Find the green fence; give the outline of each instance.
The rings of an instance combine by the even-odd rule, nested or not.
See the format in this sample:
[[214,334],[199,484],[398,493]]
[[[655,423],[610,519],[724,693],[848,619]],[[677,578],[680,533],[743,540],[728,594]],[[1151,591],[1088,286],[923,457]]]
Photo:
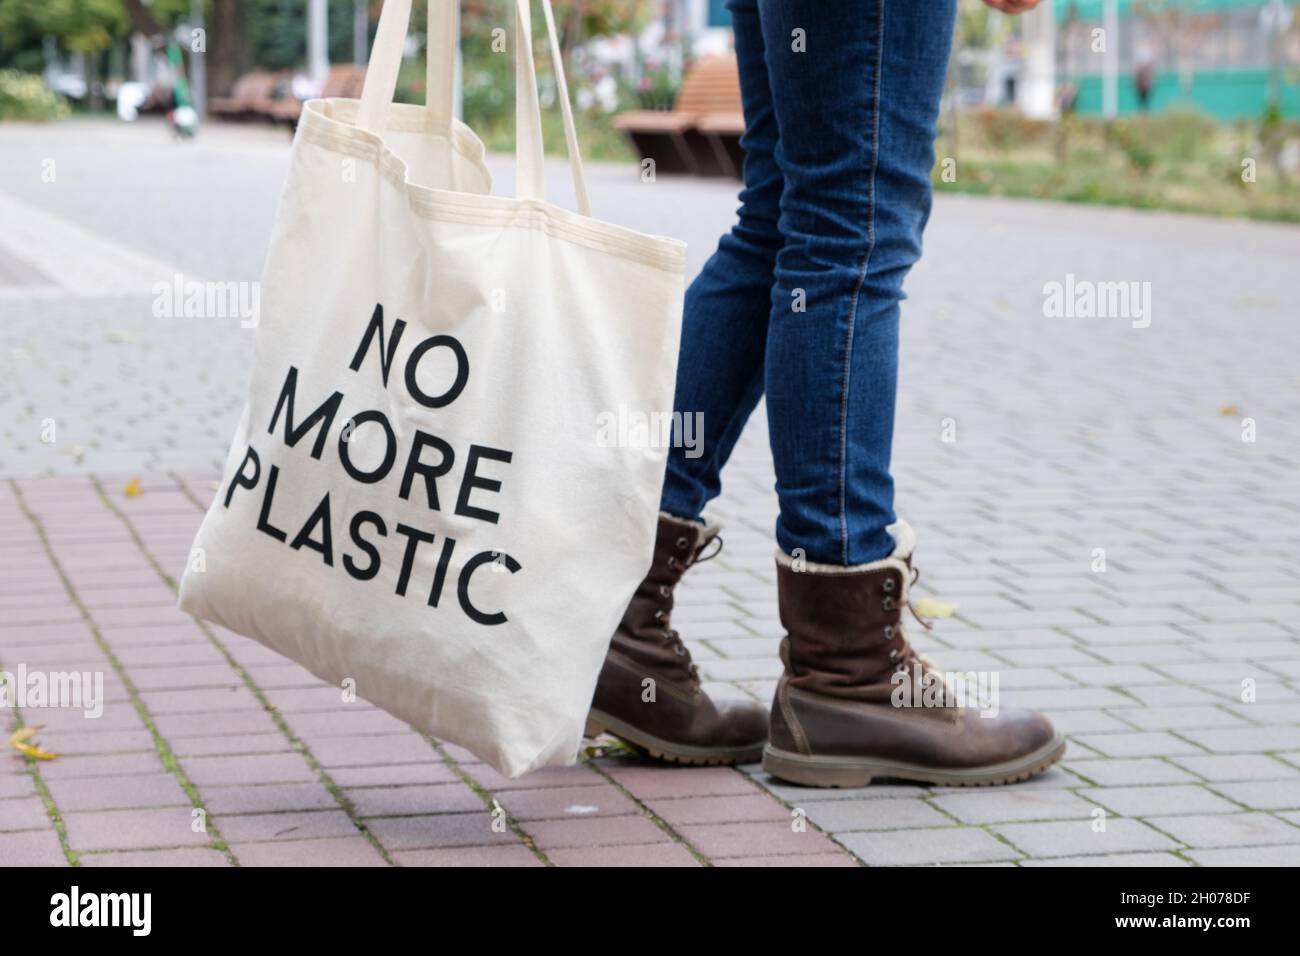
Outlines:
[[[1245,118],[1258,119],[1263,113],[1269,101],[1269,79],[1267,70],[1197,72],[1192,74],[1190,91],[1184,92],[1178,75],[1174,73],[1157,73],[1154,79],[1150,105],[1152,112],[1189,105],[1209,115],[1226,120]],[[1078,112],[1086,114],[1101,114],[1103,101],[1102,80],[1098,75],[1078,77]],[[1119,114],[1138,112],[1139,106],[1132,73],[1119,76],[1117,105]],[[1281,86],[1281,105],[1283,115],[1288,118],[1300,118],[1300,85],[1292,83]]]
[[[1286,118],[1300,118],[1300,62],[1295,53],[1300,25],[1300,0],[1285,0],[1290,23],[1277,30],[1276,5],[1269,0],[1120,0],[1118,7],[1118,36],[1104,37],[1118,63],[1117,109],[1122,115],[1139,109],[1133,77],[1139,63],[1151,65],[1153,81],[1150,109],[1158,111],[1187,104],[1220,119],[1258,118],[1264,111],[1275,87],[1280,93],[1280,108]],[[1105,26],[1103,0],[1055,0],[1057,82],[1074,82],[1079,89],[1078,110],[1086,114],[1099,114],[1103,107],[1102,71],[1106,56],[1097,50],[1098,29]]]

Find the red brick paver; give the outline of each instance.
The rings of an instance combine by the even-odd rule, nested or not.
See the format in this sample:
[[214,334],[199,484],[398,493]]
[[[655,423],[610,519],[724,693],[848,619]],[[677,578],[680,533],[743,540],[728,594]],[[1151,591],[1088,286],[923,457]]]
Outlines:
[[[99,719],[66,710],[41,712],[42,742],[61,756],[30,766],[13,754],[0,778],[0,853],[19,862],[64,863],[70,853],[88,865],[386,865],[425,866],[603,865],[694,866],[714,857],[766,865],[792,855],[823,861],[853,859],[815,831],[790,836],[790,811],[734,768],[667,768],[618,756],[507,780],[457,746],[439,747],[367,703],[342,703],[339,693],[256,643],[181,615],[163,575],[175,579],[202,511],[173,478],[146,476],[141,497],[126,499],[108,482],[65,478],[0,488],[0,521],[20,532],[34,597],[10,586],[0,593],[16,616],[0,617],[0,664],[92,669],[104,675],[105,704]],[[67,827],[66,853],[35,787],[38,775]]]

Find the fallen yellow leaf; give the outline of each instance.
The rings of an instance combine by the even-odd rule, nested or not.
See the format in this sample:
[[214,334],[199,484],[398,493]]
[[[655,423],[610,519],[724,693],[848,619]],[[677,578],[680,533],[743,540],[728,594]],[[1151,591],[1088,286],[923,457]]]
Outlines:
[[952,616],[955,606],[931,597],[922,597],[912,602],[913,608],[918,616],[926,618],[947,618]]
[[54,760],[58,754],[47,751],[39,746],[27,743],[41,727],[39,725],[22,727],[12,733],[9,738],[10,746],[27,756],[41,760]]
[[125,488],[124,493],[127,498],[132,498],[137,497],[143,493],[143,490],[139,478],[132,478]]
[[20,742],[24,742],[32,737],[44,725],[30,725],[19,728],[10,735],[10,743],[15,744]]
[[1226,417],[1237,416],[1240,412],[1240,407],[1235,404],[1227,404],[1219,407],[1219,413]]

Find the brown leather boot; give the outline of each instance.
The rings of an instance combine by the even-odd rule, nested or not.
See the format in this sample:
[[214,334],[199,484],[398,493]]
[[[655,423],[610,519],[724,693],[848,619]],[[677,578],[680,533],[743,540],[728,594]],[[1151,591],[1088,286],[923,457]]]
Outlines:
[[767,734],[767,713],[761,705],[746,701],[712,701],[702,689],[697,670],[677,632],[669,626],[674,588],[688,568],[699,560],[706,546],[717,537],[717,528],[660,513],[653,565],[639,586],[615,634],[599,679],[587,724],[587,737],[607,732],[661,759],[686,764],[731,764],[759,760]]
[[788,634],[780,649],[786,671],[779,682],[771,712],[770,739],[762,760],[766,771],[784,780],[809,786],[862,787],[878,776],[942,785],[990,785],[1024,780],[1061,759],[1066,742],[1043,715],[1027,710],[995,710],[982,701],[987,717],[966,702],[931,664],[913,651],[904,634],[902,616],[915,575],[911,562],[914,538],[911,528],[901,521],[889,527],[897,546],[890,557],[865,565],[843,567],[797,562],[781,554],[778,558],[779,614]]

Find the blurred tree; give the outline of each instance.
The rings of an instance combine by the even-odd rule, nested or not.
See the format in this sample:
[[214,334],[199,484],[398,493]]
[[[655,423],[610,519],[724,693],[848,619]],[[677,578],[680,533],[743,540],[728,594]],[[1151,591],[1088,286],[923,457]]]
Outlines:
[[561,49],[566,58],[573,47],[591,38],[639,32],[649,18],[648,5],[638,0],[564,0],[556,3],[556,17]]
[[163,32],[163,28],[150,9],[142,0],[123,0],[123,4],[130,19],[134,31],[151,37]]
[[[99,79],[104,53],[133,32],[156,38],[188,18],[191,0],[0,0],[0,63],[35,71],[43,65],[42,44],[52,36],[61,52],[86,54],[89,84]],[[306,4],[301,0],[206,0],[208,95],[227,95],[238,77],[252,67],[277,70],[301,69],[306,57]],[[463,45],[467,75],[473,72],[492,93],[510,93],[509,57],[491,49],[493,29],[505,29],[508,50],[514,36],[512,6],[499,0],[463,0],[461,7]],[[638,32],[655,12],[642,0],[554,0],[561,49],[567,62],[577,46],[593,38]],[[353,24],[358,0],[328,0],[330,62],[345,63],[353,60]],[[419,36],[426,32],[428,0],[415,0],[410,31]],[[540,52],[546,48],[544,21],[537,15],[533,33]],[[372,34],[383,0],[360,0],[367,4]],[[582,77],[571,80],[576,87]]]
[[[259,67],[271,69],[294,69],[304,65],[306,57],[307,4],[301,0],[242,0],[243,20],[248,59]],[[350,63],[353,59],[353,24],[355,13],[355,0],[328,0],[329,59],[331,63]],[[372,29],[382,5],[374,0],[368,0]],[[415,30],[416,16],[423,17],[413,13],[411,30]]]
[[83,55],[84,76],[91,106],[96,108],[102,101],[101,71],[100,66],[103,55],[128,28],[129,22],[120,0],[0,0],[0,43],[8,51],[40,48],[46,37],[54,37],[62,51]]
[[[640,32],[650,18],[652,5],[640,0],[554,0],[553,6],[561,49],[566,56],[576,46],[589,39]],[[461,4],[462,36],[490,37],[492,28],[503,27],[509,35],[513,35],[513,8],[496,0],[465,0]],[[534,18],[533,31],[535,39],[545,38],[545,22],[538,14]],[[417,18],[423,23],[427,5],[423,0],[417,0],[412,29]]]
[[[463,109],[467,120],[485,126],[509,122],[513,105],[513,52],[514,26],[513,7],[498,0],[464,0],[461,5],[461,48],[463,59]],[[639,0],[553,0],[557,31],[572,96],[587,81],[573,55],[575,48],[594,38],[639,33],[654,13],[655,5]],[[549,84],[549,49],[543,17],[534,16],[533,31],[538,57],[544,97]],[[417,0],[412,30],[424,30],[426,2]],[[494,43],[494,30],[505,30],[505,45]]]
[[1217,13],[1186,9],[1167,0],[1147,0],[1135,3],[1134,15],[1140,17],[1153,29],[1165,49],[1163,62],[1175,64],[1180,94],[1185,98],[1190,98],[1196,62],[1205,60],[1208,42],[1215,36],[1223,33],[1223,22]]
[[252,61],[261,67],[272,69],[287,69],[300,65],[305,56],[306,6],[301,0],[246,0],[245,35]]
[[39,47],[47,36],[55,36],[64,52],[94,54],[107,49],[115,39],[127,31],[129,21],[121,0],[0,0],[0,45],[11,50],[27,47]]
[[208,97],[229,95],[237,79],[249,68],[249,54],[241,0],[212,0],[213,8],[209,33],[207,91]]
[[86,55],[88,63],[95,64],[112,45],[134,31],[153,37],[174,25],[189,6],[188,0],[154,0],[147,6],[140,0],[0,0],[0,62],[18,62],[28,69],[39,69],[43,60],[42,48],[47,38],[52,38],[60,52]]

